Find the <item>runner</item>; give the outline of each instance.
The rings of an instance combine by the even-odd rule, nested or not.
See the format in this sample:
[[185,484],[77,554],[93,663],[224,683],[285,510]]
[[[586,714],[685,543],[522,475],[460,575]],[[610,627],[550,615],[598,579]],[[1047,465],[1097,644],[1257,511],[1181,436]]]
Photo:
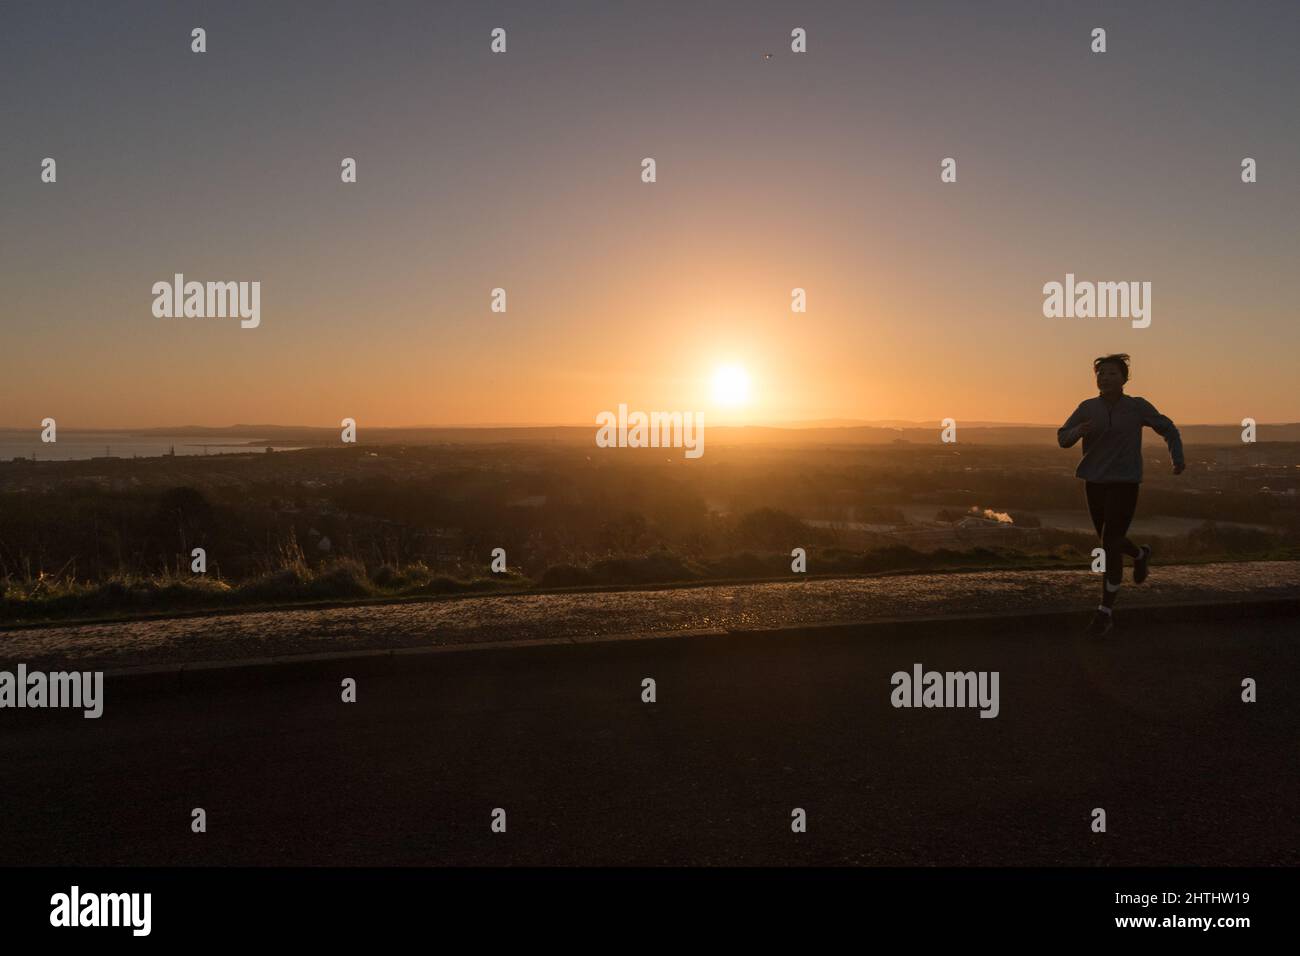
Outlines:
[[1134,558],[1134,584],[1142,584],[1149,574],[1150,546],[1136,547],[1126,536],[1134,515],[1142,473],[1141,439],[1143,426],[1149,426],[1166,440],[1171,456],[1173,475],[1182,474],[1185,465],[1180,434],[1172,421],[1158,412],[1147,400],[1122,393],[1129,376],[1129,355],[1114,354],[1096,358],[1093,364],[1099,396],[1083,401],[1058,431],[1058,444],[1067,449],[1083,437],[1083,455],[1075,476],[1084,480],[1089,512],[1106,554],[1101,602],[1086,632],[1101,637],[1114,627],[1113,607],[1122,582],[1124,554]]

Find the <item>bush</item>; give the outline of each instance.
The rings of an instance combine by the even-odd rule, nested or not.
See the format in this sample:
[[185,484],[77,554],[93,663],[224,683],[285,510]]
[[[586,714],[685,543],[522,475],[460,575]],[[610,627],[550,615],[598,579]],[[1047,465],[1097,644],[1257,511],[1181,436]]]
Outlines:
[[809,540],[811,529],[798,518],[786,512],[770,508],[763,508],[743,514],[740,518],[737,528],[741,540],[752,546],[781,549],[791,542]]
[[778,576],[789,571],[789,558],[782,554],[772,554],[760,555],[747,551],[722,556],[708,560],[706,564],[710,576],[722,578],[753,578]]
[[309,572],[297,566],[291,566],[269,572],[241,584],[238,589],[238,595],[244,599],[264,601],[295,600],[306,596],[310,578]]
[[167,579],[157,588],[157,596],[161,603],[184,605],[202,604],[208,602],[219,603],[228,598],[233,592],[230,586],[225,582],[201,575],[191,577],[175,577]]
[[386,564],[379,567],[372,576],[372,581],[376,586],[387,589],[400,588],[404,582],[403,573],[391,565]]
[[422,562],[416,562],[399,569],[386,564],[378,568],[371,576],[371,580],[375,586],[386,590],[401,591],[417,589],[428,584],[433,576],[431,569]]
[[336,561],[322,571],[310,582],[309,589],[314,596],[329,598],[352,597],[364,597],[374,593],[364,566],[356,560],[345,558]]
[[1252,528],[1242,528],[1219,525],[1212,521],[1207,521],[1186,534],[1189,547],[1193,553],[1204,554],[1246,554],[1268,550],[1280,541],[1277,536],[1268,532]]
[[660,551],[638,557],[624,557],[604,559],[595,563],[590,570],[597,583],[623,585],[668,582],[690,580],[699,576],[681,557],[670,552]]
[[809,555],[809,571],[815,573],[850,573],[859,572],[863,570],[865,556],[863,552],[832,548]]
[[912,568],[925,568],[930,566],[931,557],[906,545],[892,545],[888,547],[869,552],[864,555],[862,570],[869,571],[901,570]]
[[543,587],[553,588],[574,587],[591,585],[596,583],[596,578],[590,569],[569,564],[561,564],[548,567],[541,576],[540,582]]
[[461,593],[469,590],[467,583],[447,576],[434,576],[420,589],[421,593],[430,594],[442,594]]

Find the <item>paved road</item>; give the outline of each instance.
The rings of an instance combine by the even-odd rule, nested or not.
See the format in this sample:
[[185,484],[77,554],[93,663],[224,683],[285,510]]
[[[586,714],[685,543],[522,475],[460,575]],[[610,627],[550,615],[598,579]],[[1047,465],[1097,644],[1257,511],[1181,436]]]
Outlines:
[[[517,640],[582,639],[619,634],[725,628],[748,629],[946,615],[1077,609],[1085,619],[1097,601],[1098,576],[1085,571],[1039,570],[904,575],[612,592],[485,596],[397,604],[227,614],[189,618],[0,631],[0,666],[18,663],[56,667],[71,661],[82,667],[111,668],[365,649],[461,644]],[[1300,562],[1253,562],[1159,567],[1142,587],[1125,586],[1119,609],[1184,601],[1233,601],[1245,598],[1300,597]]]
[[[110,682],[104,717],[94,722],[66,712],[0,711],[0,864],[1295,864],[1300,862],[1300,791],[1295,733],[1300,720],[1296,618],[1162,626],[1097,645],[1070,636],[982,622],[885,630],[712,636],[412,656],[400,669],[357,661],[219,675],[179,692],[134,679]],[[907,710],[890,707],[890,674],[918,662],[939,670],[999,670],[1000,717],[980,720],[975,710]],[[1259,703],[1240,702],[1240,681],[1248,675],[1259,681]],[[340,677],[358,677],[358,703],[340,702]],[[208,833],[190,833],[190,809],[199,805],[208,813]],[[1089,831],[1092,808],[1106,808],[1108,833]],[[505,835],[488,830],[494,807],[508,811]],[[640,702],[643,677],[657,680],[658,702]],[[791,833],[790,812],[807,810],[808,833]]]

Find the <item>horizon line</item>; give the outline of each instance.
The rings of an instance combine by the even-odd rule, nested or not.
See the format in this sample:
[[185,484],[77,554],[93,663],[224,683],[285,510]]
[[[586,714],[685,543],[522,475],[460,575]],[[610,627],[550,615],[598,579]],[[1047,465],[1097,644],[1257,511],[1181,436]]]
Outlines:
[[[887,420],[801,420],[777,422],[721,423],[710,426],[714,428],[795,430],[804,429],[844,430],[866,428],[893,430],[940,427],[942,420],[922,421]],[[335,431],[338,425],[278,424],[264,423],[234,423],[227,425],[143,425],[80,427],[64,426],[63,431],[75,433],[122,433],[208,430],[216,431],[280,429]],[[593,428],[596,423],[473,423],[401,425],[364,425],[366,430],[383,431]],[[1060,428],[1054,424],[975,420],[964,427],[971,428]],[[1242,427],[1239,422],[1187,422],[1178,427]],[[0,432],[40,432],[41,425],[16,426],[0,425]],[[1296,421],[1256,422],[1256,426],[1279,426],[1300,424]]]

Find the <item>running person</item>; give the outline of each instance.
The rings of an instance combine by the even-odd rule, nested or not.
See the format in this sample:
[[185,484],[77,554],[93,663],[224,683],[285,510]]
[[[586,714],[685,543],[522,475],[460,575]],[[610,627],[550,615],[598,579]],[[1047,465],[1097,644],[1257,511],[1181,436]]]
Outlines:
[[1165,439],[1171,455],[1173,475],[1182,474],[1185,465],[1180,434],[1172,421],[1158,412],[1147,400],[1122,393],[1129,376],[1129,355],[1114,354],[1096,358],[1093,364],[1099,396],[1083,401],[1058,431],[1058,444],[1067,449],[1083,437],[1083,455],[1075,476],[1084,480],[1089,513],[1106,553],[1101,602],[1088,629],[1088,634],[1103,635],[1113,628],[1113,607],[1123,578],[1123,555],[1134,558],[1134,583],[1141,584],[1148,575],[1151,548],[1145,545],[1140,550],[1126,536],[1135,511],[1142,474],[1141,438],[1143,426],[1149,426]]

